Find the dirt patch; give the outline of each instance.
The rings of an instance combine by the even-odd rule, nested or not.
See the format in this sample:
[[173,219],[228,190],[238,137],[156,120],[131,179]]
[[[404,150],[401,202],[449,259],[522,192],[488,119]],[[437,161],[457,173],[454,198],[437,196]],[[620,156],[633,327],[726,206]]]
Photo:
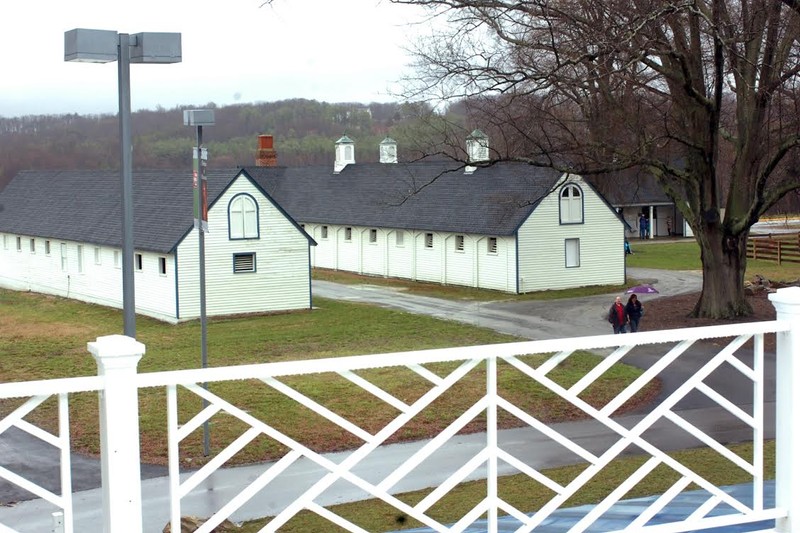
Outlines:
[[16,317],[6,315],[0,317],[0,328],[3,332],[3,337],[18,339],[32,339],[46,336],[91,338],[96,329],[91,326],[79,324],[54,322],[40,323],[24,321]]
[[[660,329],[674,329],[707,326],[721,325],[774,320],[777,312],[769,300],[767,291],[760,291],[746,297],[753,310],[752,316],[727,319],[693,318],[689,316],[700,296],[700,292],[657,298],[645,303],[647,309],[640,325],[640,331]],[[775,351],[775,334],[765,335],[765,349],[769,351]],[[657,319],[647,320],[651,317],[658,317]]]

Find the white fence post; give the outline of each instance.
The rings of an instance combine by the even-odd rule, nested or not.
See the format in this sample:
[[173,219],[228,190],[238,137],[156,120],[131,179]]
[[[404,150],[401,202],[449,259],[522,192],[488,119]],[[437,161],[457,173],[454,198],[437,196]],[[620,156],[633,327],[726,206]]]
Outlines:
[[141,475],[140,460],[138,400],[138,390],[135,379],[137,365],[145,351],[145,346],[134,339],[123,335],[111,335],[97,338],[96,342],[88,342],[88,349],[97,361],[98,375],[104,378],[104,388],[99,392],[100,404],[101,457],[102,473],[104,523],[103,528],[104,533],[142,533]]
[[783,533],[800,533],[800,454],[800,425],[793,421],[800,411],[800,286],[780,289],[769,297],[777,311],[776,319],[791,322],[791,330],[777,333],[776,368],[776,507],[786,509],[789,516],[776,520],[776,531]]

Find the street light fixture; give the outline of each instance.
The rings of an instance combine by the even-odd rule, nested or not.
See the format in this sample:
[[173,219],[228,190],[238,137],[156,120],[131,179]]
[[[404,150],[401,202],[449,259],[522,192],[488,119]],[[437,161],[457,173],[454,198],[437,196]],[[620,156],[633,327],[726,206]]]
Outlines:
[[177,63],[181,61],[181,33],[139,33],[131,35],[110,30],[75,29],[65,32],[65,61],[100,63],[118,61],[119,123],[120,127],[122,220],[122,259],[124,334],[132,338],[136,336],[135,313],[135,296],[133,272],[134,260],[133,227],[132,138],[131,132],[130,63],[151,63],[162,64]]
[[[208,230],[208,221],[207,210],[208,206],[207,181],[205,170],[207,159],[207,152],[202,148],[203,136],[203,126],[215,125],[214,110],[184,110],[184,126],[196,126],[196,146],[193,152],[193,180],[194,202],[194,226],[198,234],[199,256],[200,311],[201,331],[201,360],[202,368],[207,368],[207,329],[206,306],[205,241],[204,235]],[[210,436],[208,420],[204,420],[203,428],[204,455],[208,456],[210,452]],[[207,407],[208,403],[204,397],[203,402],[203,408]],[[207,389],[207,382],[202,385]]]

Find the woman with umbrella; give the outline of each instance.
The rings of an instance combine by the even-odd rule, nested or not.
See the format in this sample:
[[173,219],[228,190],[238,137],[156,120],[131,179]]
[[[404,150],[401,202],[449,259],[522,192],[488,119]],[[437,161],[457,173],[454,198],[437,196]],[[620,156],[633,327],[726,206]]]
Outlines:
[[631,334],[637,332],[639,326],[639,322],[644,312],[644,309],[636,294],[634,293],[630,295],[630,296],[625,306],[625,313],[627,316],[629,321]]
[[640,320],[644,313],[644,309],[637,296],[637,293],[650,294],[659,293],[656,289],[648,284],[631,287],[625,292],[631,295],[630,296],[625,306],[625,313],[628,319],[630,326],[630,331],[635,333],[638,329]]

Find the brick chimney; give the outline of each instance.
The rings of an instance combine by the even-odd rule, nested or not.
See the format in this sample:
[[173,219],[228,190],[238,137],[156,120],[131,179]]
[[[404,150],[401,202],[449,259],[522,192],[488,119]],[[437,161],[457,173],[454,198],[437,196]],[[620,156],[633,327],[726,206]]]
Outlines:
[[258,135],[258,147],[255,164],[259,167],[273,167],[277,166],[277,155],[273,147],[273,135]]

